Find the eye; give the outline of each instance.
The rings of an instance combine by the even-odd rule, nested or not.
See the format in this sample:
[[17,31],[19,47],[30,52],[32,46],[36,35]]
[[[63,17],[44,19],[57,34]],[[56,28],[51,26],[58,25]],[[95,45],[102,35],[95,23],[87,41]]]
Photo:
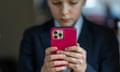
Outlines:
[[72,5],[74,5],[78,4],[78,0],[77,2],[70,1],[72,2],[68,2]]
[[53,5],[60,5],[62,3],[53,3]]
[[80,1],[81,0],[70,0],[69,3],[69,4],[74,5],[78,4]]
[[59,1],[53,1],[52,4],[55,5],[61,5],[61,2]]

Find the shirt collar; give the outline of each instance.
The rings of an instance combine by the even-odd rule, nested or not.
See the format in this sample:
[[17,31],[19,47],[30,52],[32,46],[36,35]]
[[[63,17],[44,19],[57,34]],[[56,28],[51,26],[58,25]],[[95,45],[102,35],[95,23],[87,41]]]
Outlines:
[[[74,27],[77,31],[77,40],[80,35],[83,23],[83,17],[81,15],[78,20],[76,22],[74,26]],[[59,21],[54,20],[55,27],[61,27],[61,25],[57,22]]]

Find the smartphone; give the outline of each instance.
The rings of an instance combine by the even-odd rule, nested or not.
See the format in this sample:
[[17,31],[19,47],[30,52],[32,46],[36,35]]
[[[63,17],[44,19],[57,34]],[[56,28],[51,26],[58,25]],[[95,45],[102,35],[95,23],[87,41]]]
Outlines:
[[[59,51],[60,50],[63,50],[68,47],[71,46],[77,45],[76,44],[76,37],[77,39],[76,34],[76,29],[71,27],[65,27],[61,28],[57,27],[53,27],[51,30],[51,34],[50,32],[51,38],[50,36],[51,40],[50,39],[51,43],[52,48],[53,47],[57,47]],[[55,53],[54,51],[53,53]]]

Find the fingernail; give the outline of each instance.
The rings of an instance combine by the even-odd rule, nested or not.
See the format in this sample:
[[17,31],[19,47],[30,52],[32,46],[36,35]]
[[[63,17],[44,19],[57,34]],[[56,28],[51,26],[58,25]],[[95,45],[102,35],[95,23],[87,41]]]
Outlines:
[[61,50],[57,51],[58,54],[62,54],[63,52],[64,51],[59,51]]
[[81,58],[80,61],[81,65],[83,62],[83,60]]
[[79,42],[78,44],[77,42],[77,46],[80,46]]
[[68,55],[68,52],[65,52],[63,53]]
[[60,51],[57,51],[58,54],[60,54]]
[[59,49],[57,47],[53,47],[55,49]]
[[67,50],[67,48],[64,49]]

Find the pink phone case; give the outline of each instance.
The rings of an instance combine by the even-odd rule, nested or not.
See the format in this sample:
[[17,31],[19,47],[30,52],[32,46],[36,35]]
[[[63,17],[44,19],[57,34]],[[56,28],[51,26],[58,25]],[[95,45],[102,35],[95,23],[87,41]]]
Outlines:
[[50,32],[51,36],[51,46],[54,47],[54,46],[58,47],[58,50],[63,50],[68,47],[71,46],[76,45],[76,29],[75,28],[71,28],[67,27],[68,28],[61,28],[55,27],[51,29],[51,34]]

